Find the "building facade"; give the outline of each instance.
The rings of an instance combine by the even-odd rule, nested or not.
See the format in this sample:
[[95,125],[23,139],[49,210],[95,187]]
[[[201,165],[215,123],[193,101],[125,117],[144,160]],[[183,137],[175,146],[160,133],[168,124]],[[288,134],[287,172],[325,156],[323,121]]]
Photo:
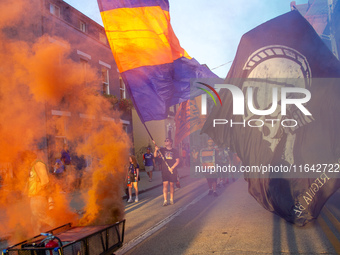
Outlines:
[[321,38],[324,42],[339,60],[340,44],[340,5],[338,0],[308,0],[306,4],[302,4],[296,5],[296,1],[292,1],[290,5],[292,10],[298,10],[305,19],[310,23]]
[[[84,86],[88,86],[87,81],[88,70],[96,70],[96,77],[100,77],[92,89],[99,95],[106,97],[112,104],[114,109],[122,111],[118,121],[122,123],[123,129],[129,134],[132,140],[132,125],[131,100],[129,100],[124,83],[119,73],[103,27],[62,0],[31,0],[29,7],[25,12],[25,18],[18,24],[8,24],[3,30],[9,39],[31,42],[37,41],[40,37],[47,37],[50,43],[58,44],[63,47],[70,47],[70,53],[68,57],[74,62],[78,63],[82,70],[80,79],[84,84]],[[52,163],[54,159],[56,151],[60,151],[64,145],[71,147],[73,146],[69,142],[68,123],[71,118],[77,118],[82,119],[91,118],[80,112],[71,112],[67,107],[66,103],[56,106],[52,106],[47,102],[45,105],[45,122],[52,122],[58,119],[58,132],[54,132],[50,130],[46,133],[47,153],[49,162]],[[50,128],[52,125],[45,125]],[[59,58],[54,60],[58,62]],[[107,117],[117,118],[112,116]]]
[[[176,109],[178,105],[170,107],[169,113],[167,118],[163,120],[159,120],[149,121],[145,123],[146,126],[153,138],[156,143],[158,147],[163,147],[165,138],[172,138],[176,143],[175,138],[176,125],[175,122],[175,115]],[[144,169],[143,160],[143,154],[145,154],[148,147],[151,147],[151,151],[154,152],[154,145],[152,140],[145,127],[141,121],[135,109],[132,112],[133,123],[134,153],[137,158],[139,164],[142,170]],[[175,149],[179,149],[178,145]]]

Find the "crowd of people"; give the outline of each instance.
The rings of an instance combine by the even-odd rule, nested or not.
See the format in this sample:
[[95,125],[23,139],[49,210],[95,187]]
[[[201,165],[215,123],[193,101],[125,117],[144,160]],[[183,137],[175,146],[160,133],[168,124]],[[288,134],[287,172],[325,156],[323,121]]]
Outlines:
[[[226,165],[240,166],[241,162],[236,153],[234,153],[228,148],[221,149],[216,147],[212,139],[208,139],[206,148],[198,149],[194,146],[190,152],[189,144],[183,144],[182,150],[179,151],[173,147],[173,140],[170,138],[166,138],[164,142],[164,147],[158,147],[155,143],[155,149],[153,153],[151,152],[151,148],[147,147],[146,152],[143,156],[143,163],[150,182],[152,182],[153,172],[157,167],[161,172],[163,188],[163,206],[171,205],[174,204],[174,195],[175,187],[180,187],[178,169],[180,166],[185,167],[189,167],[191,163],[193,166],[198,165],[205,167],[215,166],[215,164]],[[138,194],[138,182],[140,179],[140,168],[133,154],[130,158],[130,165],[127,174],[128,203],[139,201]],[[205,175],[208,185],[208,194],[217,197],[218,195],[216,188],[218,187],[226,186],[230,181],[236,181],[233,173],[228,174],[214,173],[208,173]],[[132,197],[132,187],[135,191],[135,201]]]
[[[174,205],[175,187],[180,187],[178,169],[180,165],[185,167],[190,166],[190,163],[194,165],[212,166],[218,163],[238,165],[241,163],[236,154],[231,152],[229,148],[221,149],[216,148],[212,139],[208,139],[207,143],[207,147],[200,149],[193,147],[191,151],[180,154],[176,148],[173,148],[173,140],[167,137],[164,142],[164,147],[158,147],[155,143],[155,149],[152,154],[151,147],[148,147],[143,155],[143,163],[150,182],[153,182],[153,171],[157,168],[161,171],[161,175],[163,188],[163,206]],[[56,156],[55,163],[53,167],[53,171],[50,171],[45,163],[34,153],[30,151],[25,152],[22,156],[22,160],[30,169],[27,189],[27,193],[30,200],[32,215],[32,220],[40,230],[49,223],[49,227],[53,225],[53,220],[48,217],[46,210],[53,208],[53,200],[51,195],[52,189],[49,179],[49,174],[52,172],[62,188],[66,176],[71,167],[71,157],[69,149],[65,146],[58,156]],[[138,183],[140,180],[140,167],[135,156],[130,154],[126,177],[126,181],[128,198],[127,203],[139,202],[139,196]],[[206,178],[208,186],[208,194],[217,197],[218,195],[216,190],[219,185],[224,187],[230,180],[235,181],[234,176],[220,176],[216,173],[213,174],[207,173]],[[134,201],[133,199],[133,189],[135,196]]]
[[[193,157],[196,159],[192,162],[196,162],[195,165],[200,165],[207,168],[213,167],[217,164],[222,165],[232,165],[238,167],[240,166],[241,162],[237,154],[232,152],[228,147],[220,149],[215,147],[214,142],[211,138],[207,140],[208,146],[205,148],[201,149],[199,153],[195,150],[193,150]],[[212,173],[208,171],[205,175],[209,188],[208,195],[212,195],[216,197],[218,196],[216,189],[218,187],[225,186],[229,183],[229,179],[235,182],[235,178],[233,173],[220,173],[216,172]]]
[[[159,148],[156,144],[154,153],[151,153],[151,149],[152,148],[148,147],[146,152],[143,156],[143,163],[150,182],[152,182],[153,171],[154,171],[156,164],[156,160],[161,163],[157,165],[162,174],[163,192],[164,201],[163,206],[171,205],[174,204],[174,196],[175,184],[179,182],[178,168],[180,161],[178,150],[172,147],[174,141],[170,138],[166,138],[164,142],[166,146]],[[129,159],[130,159],[130,165],[128,170],[126,179],[128,188],[128,197],[129,195],[128,203],[133,202],[132,195],[132,186],[135,191],[135,202],[139,202],[138,195],[138,183],[140,175],[139,174],[139,166],[134,155],[131,155]],[[168,190],[170,194],[168,200]]]
[[56,223],[55,219],[51,214],[55,206],[54,199],[56,192],[62,193],[69,192],[78,187],[81,177],[82,171],[75,171],[78,170],[83,170],[85,166],[85,160],[81,157],[72,158],[68,146],[65,144],[60,152],[54,154],[51,162],[45,162],[43,159],[46,152],[39,150],[28,150],[20,152],[18,156],[18,163],[17,167],[28,170],[28,176],[25,187],[23,191],[23,195],[26,195],[29,199],[32,226],[37,233],[43,232],[49,229],[56,227]]

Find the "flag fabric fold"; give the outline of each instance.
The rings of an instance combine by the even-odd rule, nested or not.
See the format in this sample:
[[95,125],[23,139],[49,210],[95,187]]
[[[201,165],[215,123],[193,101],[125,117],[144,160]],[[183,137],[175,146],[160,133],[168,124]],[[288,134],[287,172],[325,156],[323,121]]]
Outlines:
[[244,166],[295,166],[298,171],[303,170],[300,176],[282,174],[279,179],[271,173],[248,172],[245,177],[248,182],[248,191],[264,208],[297,225],[302,226],[316,218],[329,197],[340,187],[339,173],[324,171],[314,172],[313,176],[308,173],[306,167],[315,167],[319,164],[336,165],[340,157],[340,120],[338,116],[340,109],[340,63],[322,41],[312,27],[301,15],[298,11],[292,11],[264,23],[245,34],[241,39],[234,61],[224,83],[237,85],[243,92],[250,86],[254,87],[253,101],[255,106],[267,109],[272,105],[271,92],[273,88],[290,87],[301,87],[309,90],[312,98],[305,105],[313,116],[305,116],[298,110],[287,111],[285,118],[293,119],[299,124],[293,128],[285,128],[279,123],[285,119],[279,110],[264,118],[280,120],[273,126],[269,121],[260,127],[253,127],[249,125],[223,125],[213,126],[213,119],[225,119],[240,123],[246,120],[261,118],[248,112],[243,116],[233,114],[232,94],[226,89],[220,90],[220,96],[223,102],[223,106],[215,106],[205,122],[202,132],[206,133],[221,147],[230,146],[238,155],[242,161]]
[[191,99],[193,100],[188,100],[181,103],[176,113],[175,120],[176,127],[175,138],[175,146],[176,146],[182,142],[184,138],[188,136],[194,132],[201,129],[203,125],[205,120],[200,113],[200,112],[199,108],[195,99]]
[[190,99],[190,78],[218,77],[205,66],[199,64],[195,59],[191,58],[181,46],[170,24],[169,3],[165,0],[98,0],[98,4],[108,40],[120,73],[126,85],[135,107],[142,122],[153,120],[165,119],[167,116],[168,107]]

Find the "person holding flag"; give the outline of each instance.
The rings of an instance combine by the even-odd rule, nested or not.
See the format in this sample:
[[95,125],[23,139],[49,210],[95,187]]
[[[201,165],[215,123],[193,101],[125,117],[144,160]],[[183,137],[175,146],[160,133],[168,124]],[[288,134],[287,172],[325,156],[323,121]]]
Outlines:
[[168,204],[167,196],[168,192],[168,187],[170,184],[170,204],[171,206],[174,202],[174,186],[177,181],[178,172],[177,169],[177,165],[178,167],[180,161],[178,151],[172,147],[173,141],[171,138],[166,138],[165,141],[165,147],[159,148],[156,144],[155,146],[154,157],[157,157],[157,152],[160,151],[164,158],[162,164],[163,164],[162,169],[163,192],[164,202],[163,201],[163,206],[167,206]]

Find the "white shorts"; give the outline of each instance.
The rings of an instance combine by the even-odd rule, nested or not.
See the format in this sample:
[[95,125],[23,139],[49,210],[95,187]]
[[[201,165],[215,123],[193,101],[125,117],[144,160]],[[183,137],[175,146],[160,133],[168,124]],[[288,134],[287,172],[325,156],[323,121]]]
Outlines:
[[145,166],[145,170],[146,172],[150,172],[153,171],[153,166]]

